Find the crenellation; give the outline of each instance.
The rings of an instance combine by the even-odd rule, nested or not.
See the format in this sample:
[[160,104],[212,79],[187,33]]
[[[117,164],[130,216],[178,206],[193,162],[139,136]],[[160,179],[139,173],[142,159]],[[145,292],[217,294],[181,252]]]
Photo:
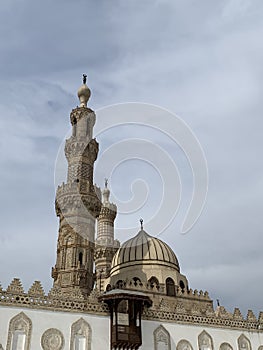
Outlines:
[[14,278],[11,282],[7,288],[7,292],[11,294],[19,294],[23,295],[24,293],[24,289],[22,284],[19,278]]
[[[176,305],[163,297],[149,310],[145,310],[143,314],[143,319],[147,319],[172,322],[194,324],[199,324],[209,326],[213,326],[236,329],[250,329],[257,332],[263,333],[262,321],[263,317],[263,312],[260,313],[259,320],[255,321],[249,321],[242,318],[237,319],[238,309],[236,308],[233,314],[221,312],[215,315],[211,304],[208,304],[203,311],[199,309],[197,304],[192,304],[191,309],[186,309],[181,300]],[[17,307],[17,306],[32,307],[46,310],[77,311],[108,315],[109,310],[106,304],[98,302],[98,298],[101,294],[98,290],[94,289],[86,300],[83,296],[76,288],[76,292],[65,293],[58,287],[52,287],[48,294],[43,296],[33,296],[28,293],[15,293],[8,288],[0,292],[0,304]],[[19,285],[20,280],[16,279],[15,285]],[[37,286],[42,285],[38,281]]]
[[30,296],[43,297],[45,296],[45,293],[40,281],[35,281],[31,287],[29,289],[27,294]]
[[235,308],[234,310],[233,317],[234,319],[239,320],[244,320],[243,316],[239,308]]
[[252,310],[248,310],[246,319],[248,320],[246,321],[252,322],[250,321],[255,322],[257,321],[257,319]]

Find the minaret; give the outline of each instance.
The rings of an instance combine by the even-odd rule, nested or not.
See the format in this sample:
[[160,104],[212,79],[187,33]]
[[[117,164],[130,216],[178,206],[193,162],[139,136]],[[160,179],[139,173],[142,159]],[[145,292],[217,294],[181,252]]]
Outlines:
[[116,205],[109,202],[110,191],[108,187],[108,181],[109,180],[105,179],[105,187],[102,193],[103,198],[101,210],[98,218],[97,225],[97,236],[95,248],[95,255],[96,277],[96,281],[97,289],[101,291],[105,290],[106,286],[104,286],[105,279],[107,278],[111,267],[111,263],[114,255],[120,245],[119,241],[114,239],[114,221],[116,217],[117,209]]
[[80,106],[72,110],[70,115],[70,119],[72,126],[72,136],[66,141],[65,148],[65,154],[68,164],[67,182],[58,187],[55,202],[57,215],[60,219],[59,226],[59,233],[57,247],[57,258],[55,267],[52,270],[52,276],[54,280],[54,287],[60,288],[61,292],[73,295],[80,292],[82,295],[87,296],[93,288],[94,280],[94,251],[95,229],[95,220],[99,215],[101,207],[100,190],[93,185],[93,173],[94,163],[97,157],[98,151],[98,144],[96,140],[92,138],[96,115],[87,105],[90,95],[90,91],[86,84],[86,75],[83,75],[83,84],[78,91],[78,95],[80,102]]

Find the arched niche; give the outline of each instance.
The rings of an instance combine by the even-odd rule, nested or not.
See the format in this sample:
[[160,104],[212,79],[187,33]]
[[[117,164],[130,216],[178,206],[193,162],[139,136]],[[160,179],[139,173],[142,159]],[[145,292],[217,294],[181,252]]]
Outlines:
[[238,349],[241,350],[251,350],[251,344],[249,339],[243,334],[238,338]]
[[201,332],[198,337],[198,346],[199,350],[213,350],[213,341],[211,336],[205,331],[205,330]]
[[188,341],[184,339],[183,339],[179,341],[176,347],[176,350],[193,350],[192,346],[189,341]]
[[154,330],[154,350],[171,350],[171,344],[170,335],[168,331],[161,325],[159,327]]
[[166,280],[166,295],[169,296],[175,296],[175,283],[173,279],[169,277]]
[[91,337],[92,333],[91,328],[88,322],[87,322],[82,318],[81,318],[71,325],[71,331],[70,350],[91,350]]
[[8,336],[6,350],[28,350],[30,349],[30,345],[32,329],[32,323],[30,319],[25,313],[21,312],[10,320],[9,325]]
[[225,342],[221,344],[219,350],[233,350],[232,346],[228,343],[226,342]]

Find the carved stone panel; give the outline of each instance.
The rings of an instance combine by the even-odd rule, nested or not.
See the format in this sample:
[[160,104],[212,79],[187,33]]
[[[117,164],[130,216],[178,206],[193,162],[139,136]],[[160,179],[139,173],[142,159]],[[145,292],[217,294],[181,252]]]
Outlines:
[[87,350],[91,350],[91,337],[92,333],[90,325],[82,318],[81,318],[71,325],[71,331],[70,350],[76,350],[80,349]]
[[229,344],[225,342],[220,345],[220,349],[218,350],[233,350],[232,346]]
[[203,331],[198,337],[198,344],[199,350],[213,350],[213,344],[212,337],[205,331]]
[[43,349],[44,350],[62,350],[64,346],[64,339],[63,334],[59,330],[54,328],[50,328],[44,332],[41,338],[41,345]]
[[161,325],[154,331],[154,350],[171,350],[171,346],[170,335],[168,331]]
[[238,349],[241,350],[251,350],[251,344],[249,339],[243,334],[238,338]]
[[179,341],[177,345],[176,350],[193,350],[192,346],[187,340],[183,339]]
[[10,320],[8,334],[8,338],[7,343],[6,350],[10,350],[13,348],[13,344],[21,344],[20,348],[21,347],[25,350],[29,350],[30,348],[30,344],[32,329],[32,323],[28,316],[22,312],[21,312]]

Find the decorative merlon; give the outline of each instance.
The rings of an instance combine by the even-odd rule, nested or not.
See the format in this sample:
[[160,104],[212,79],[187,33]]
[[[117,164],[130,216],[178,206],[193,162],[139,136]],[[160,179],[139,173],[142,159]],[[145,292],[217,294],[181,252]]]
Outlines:
[[45,293],[40,281],[35,281],[28,291],[28,295],[38,297],[44,297],[45,295]]
[[7,288],[7,293],[16,294],[22,294],[20,295],[24,294],[24,290],[21,282],[19,278],[14,278],[10,284]]
[[[154,304],[150,309],[144,311],[143,315],[143,319],[147,319],[195,325],[214,326],[226,328],[245,330],[251,330],[263,333],[263,312],[259,312],[258,320],[250,309],[248,311],[246,320],[243,318],[239,309],[236,307],[233,313],[228,312],[222,305],[214,311],[211,304],[200,302],[196,299],[196,293],[192,293],[192,307],[188,308],[184,304],[185,297],[170,298],[167,300],[165,296],[161,298],[158,305]],[[97,300],[102,293],[95,288],[86,299],[77,289],[69,293],[62,293],[60,287],[53,287],[46,296],[40,281],[35,281],[26,294],[19,278],[15,278],[5,290],[0,290],[0,304],[12,307],[18,307],[51,310],[59,310],[67,312],[73,312],[75,311],[100,315],[109,315],[109,310],[107,305]],[[203,299],[205,293],[201,293]],[[199,298],[201,297],[199,292]]]

